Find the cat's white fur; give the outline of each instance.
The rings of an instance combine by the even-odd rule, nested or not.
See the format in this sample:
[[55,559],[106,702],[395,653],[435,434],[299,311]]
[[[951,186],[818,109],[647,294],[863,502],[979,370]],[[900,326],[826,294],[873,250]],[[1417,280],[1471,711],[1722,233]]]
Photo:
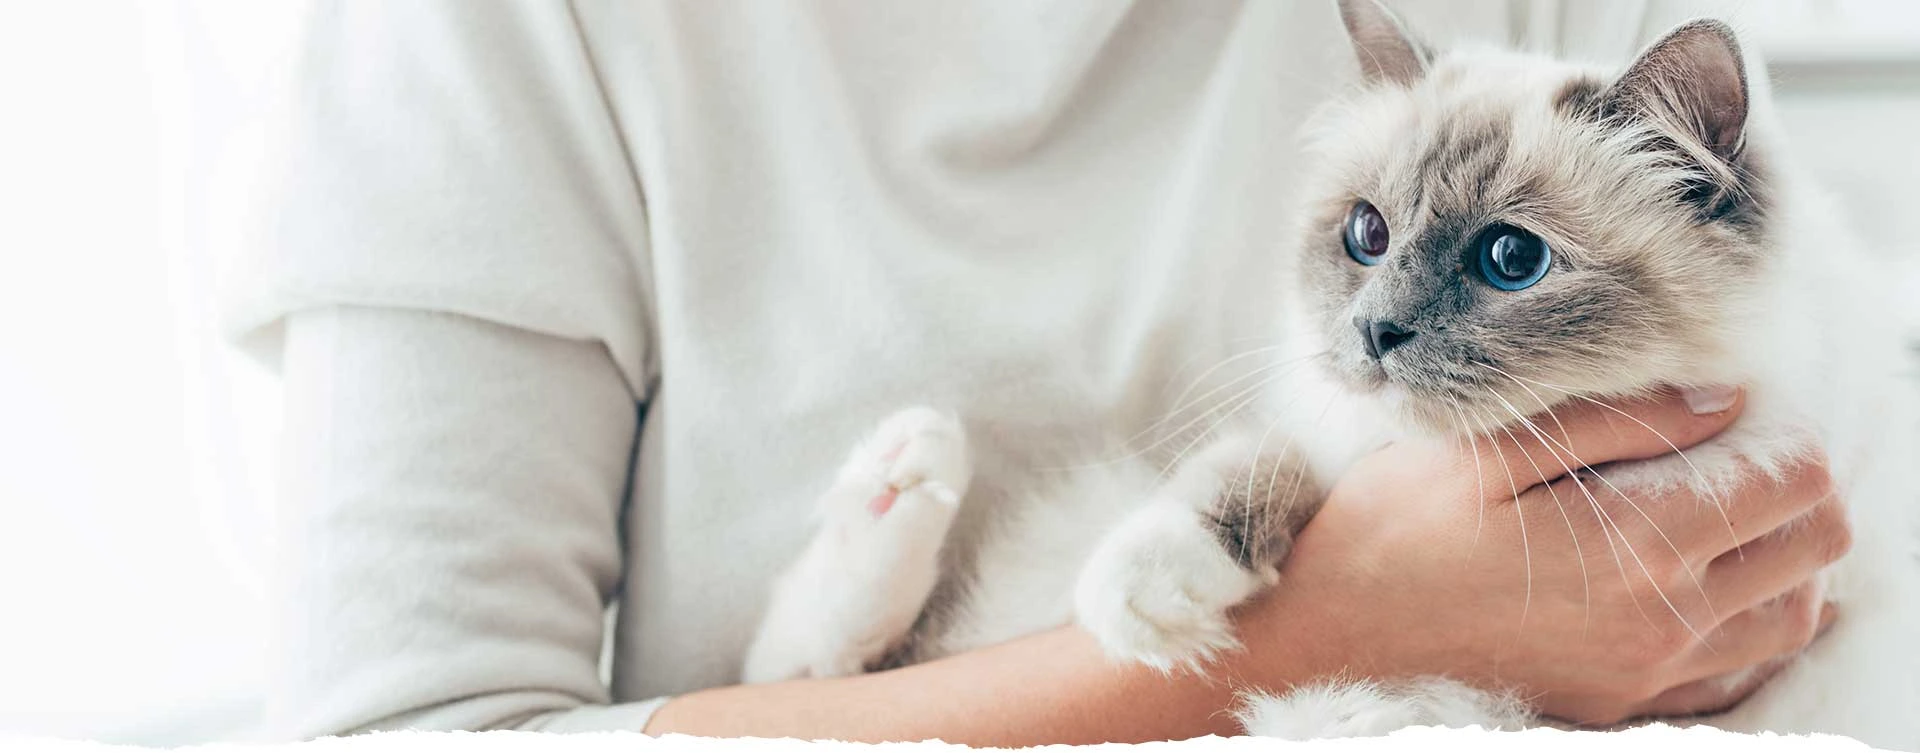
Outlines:
[[[1074,473],[1046,475],[1014,492],[1037,501],[994,523],[972,555],[968,582],[930,630],[921,615],[942,574],[939,551],[975,473],[960,420],[929,408],[911,408],[886,420],[853,454],[822,501],[819,534],[779,582],[744,671],[748,681],[857,673],[884,662],[910,640],[913,659],[963,651],[1077,621],[1116,655],[1165,668],[1196,667],[1235,645],[1226,611],[1279,579],[1277,570],[1241,568],[1202,521],[1204,508],[1219,492],[1219,471],[1281,444],[1303,453],[1316,478],[1336,479],[1355,458],[1387,441],[1419,439],[1378,396],[1355,395],[1320,369],[1292,369],[1274,383],[1270,411],[1283,425],[1319,427],[1309,441],[1236,431],[1195,454],[1166,479],[1146,460],[1100,461]],[[1894,381],[1900,349],[1893,341],[1864,341],[1888,330],[1862,325],[1885,316],[1872,258],[1853,246],[1837,209],[1796,174],[1769,115],[1763,81],[1753,102],[1749,138],[1768,142],[1778,212],[1769,218],[1779,247],[1744,295],[1726,296],[1708,356],[1662,364],[1658,374],[1618,374],[1620,393],[1643,387],[1649,375],[1673,384],[1746,384],[1746,411],[1735,427],[1685,455],[1612,468],[1606,478],[1632,495],[1676,484],[1716,497],[1747,467],[1774,474],[1815,443],[1825,448],[1855,525],[1852,552],[1826,572],[1826,594],[1842,615],[1831,632],[1738,709],[1703,722],[1731,730],[1842,733],[1878,746],[1920,751],[1920,564],[1911,535],[1916,504],[1914,419],[1906,386]],[[1516,699],[1437,678],[1404,683],[1328,682],[1250,698],[1239,713],[1250,733],[1293,738],[1381,734],[1408,725],[1519,727],[1538,723]],[[1477,68],[1504,72],[1485,96],[1541,98],[1579,69],[1553,59],[1503,52],[1450,53]],[[1295,358],[1323,349],[1325,336],[1297,296],[1284,317],[1284,345]],[[1363,99],[1336,107],[1322,123],[1383,116],[1339,108],[1387,108],[1390,102]],[[1322,149],[1364,151],[1364,136],[1343,131]],[[1585,391],[1606,395],[1605,384],[1582,384]]]

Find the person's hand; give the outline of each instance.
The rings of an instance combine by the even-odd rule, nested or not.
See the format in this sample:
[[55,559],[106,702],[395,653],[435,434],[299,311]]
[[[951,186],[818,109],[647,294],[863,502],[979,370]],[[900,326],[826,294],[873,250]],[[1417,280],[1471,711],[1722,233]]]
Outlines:
[[[1518,690],[1550,717],[1599,726],[1643,716],[1682,716],[1726,709],[1756,689],[1779,664],[1808,645],[1833,617],[1812,576],[1847,550],[1851,541],[1843,509],[1821,461],[1803,463],[1778,480],[1754,472],[1718,506],[1683,488],[1626,497],[1587,471],[1572,477],[1564,469],[1655,457],[1701,442],[1728,426],[1743,407],[1736,395],[1698,416],[1677,396],[1617,406],[1633,418],[1591,404],[1557,409],[1571,439],[1562,446],[1542,442],[1523,430],[1476,440],[1477,459],[1462,446],[1398,444],[1366,456],[1334,484],[1325,507],[1302,533],[1273,594],[1249,607],[1242,624],[1250,662],[1260,661],[1262,612],[1312,613],[1319,628],[1311,644],[1281,648],[1330,674],[1389,679],[1443,674],[1479,687]],[[1257,666],[1246,679],[1260,682]]]

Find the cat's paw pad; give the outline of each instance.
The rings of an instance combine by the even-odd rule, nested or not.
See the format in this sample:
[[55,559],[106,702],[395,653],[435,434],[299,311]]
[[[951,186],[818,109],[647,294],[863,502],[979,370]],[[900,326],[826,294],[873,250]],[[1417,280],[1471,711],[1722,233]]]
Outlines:
[[943,521],[950,517],[967,490],[973,473],[964,428],[955,417],[928,407],[913,407],[896,412],[880,423],[870,436],[856,447],[840,471],[834,489],[822,499],[834,514],[849,523],[899,517],[928,518]]
[[1238,648],[1227,612],[1278,578],[1271,568],[1257,574],[1240,566],[1191,509],[1157,503],[1135,513],[1104,540],[1083,572],[1075,592],[1078,624],[1094,635],[1108,654],[1117,659],[1137,661],[1169,672],[1177,668],[1197,670],[1224,652]]
[[869,502],[869,511],[877,515],[883,515],[902,498],[916,498],[920,501],[953,506],[958,504],[970,481],[971,467],[963,428],[955,418],[929,408],[917,407],[901,411],[884,423],[880,433],[892,438],[893,442],[884,442],[880,460],[886,465],[882,475],[884,489]]

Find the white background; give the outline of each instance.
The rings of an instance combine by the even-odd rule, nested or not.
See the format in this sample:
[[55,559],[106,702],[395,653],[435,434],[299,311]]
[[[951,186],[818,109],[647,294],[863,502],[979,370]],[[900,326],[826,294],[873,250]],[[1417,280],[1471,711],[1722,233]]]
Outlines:
[[[297,4],[251,0],[180,0],[176,3],[0,0],[0,399],[0,730],[161,744],[240,735],[253,705],[262,631],[257,565],[269,549],[270,477],[277,413],[272,376],[224,349],[210,325],[222,261],[237,245],[230,220],[256,144],[249,131],[265,85],[289,52],[285,38]],[[1738,18],[1773,58],[1783,114],[1800,148],[1845,196],[1862,233],[1920,301],[1920,137],[1920,4],[1896,0],[1777,0],[1740,8]],[[1920,303],[1899,314],[1920,321]]]

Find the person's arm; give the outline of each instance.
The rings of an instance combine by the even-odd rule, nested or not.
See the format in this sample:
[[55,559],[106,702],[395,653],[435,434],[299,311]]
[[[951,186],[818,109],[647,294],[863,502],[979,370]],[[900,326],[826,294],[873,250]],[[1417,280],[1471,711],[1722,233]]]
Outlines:
[[455,315],[397,309],[333,307],[297,312],[288,320],[283,368],[286,412],[283,471],[270,582],[275,626],[266,731],[280,739],[374,729],[639,728],[651,705],[612,706],[599,667],[607,603],[618,585],[622,560],[618,522],[637,424],[636,401],[603,347]]
[[[873,741],[928,739],[996,746],[1165,740],[1239,731],[1231,712],[1238,692],[1258,688],[1278,691],[1336,676],[1392,680],[1435,674],[1524,691],[1551,715],[1589,723],[1609,723],[1640,714],[1685,714],[1723,708],[1753,691],[1764,672],[1732,684],[1707,681],[1773,663],[1804,648],[1822,622],[1821,610],[1800,584],[1846,550],[1846,524],[1820,466],[1804,465],[1782,481],[1759,476],[1733,492],[1726,518],[1684,490],[1628,501],[1602,488],[1565,519],[1545,512],[1573,499],[1574,483],[1533,472],[1529,456],[1548,464],[1551,453],[1540,443],[1481,442],[1478,462],[1442,446],[1394,446],[1373,454],[1335,487],[1328,505],[1303,534],[1278,587],[1241,611],[1236,628],[1246,647],[1203,677],[1111,662],[1086,633],[1070,626],[929,663],[863,676],[711,689],[672,699],[656,713],[646,732]],[[1652,429],[1592,406],[1560,412],[1580,464],[1652,457],[1701,441],[1731,423],[1739,405],[1695,416],[1678,397],[1627,407]],[[1637,547],[1640,560],[1616,576],[1598,511],[1617,521],[1616,545]],[[1523,507],[1540,516],[1523,526]],[[1576,559],[1573,539],[1587,546]],[[1659,612],[1671,600],[1678,613]]]
[[[1239,733],[1231,713],[1234,687],[1228,682],[1191,675],[1165,675],[1146,666],[1111,662],[1087,632],[1065,626],[963,654],[883,672],[846,677],[731,686],[695,692],[667,701],[644,731],[656,735],[673,733],[728,737],[786,737],[872,742],[936,739],[973,746],[1022,747],[1035,745],[1154,741]],[[1294,660],[1271,651],[1262,659],[1290,663]],[[1309,671],[1304,663],[1290,669],[1305,677]]]

